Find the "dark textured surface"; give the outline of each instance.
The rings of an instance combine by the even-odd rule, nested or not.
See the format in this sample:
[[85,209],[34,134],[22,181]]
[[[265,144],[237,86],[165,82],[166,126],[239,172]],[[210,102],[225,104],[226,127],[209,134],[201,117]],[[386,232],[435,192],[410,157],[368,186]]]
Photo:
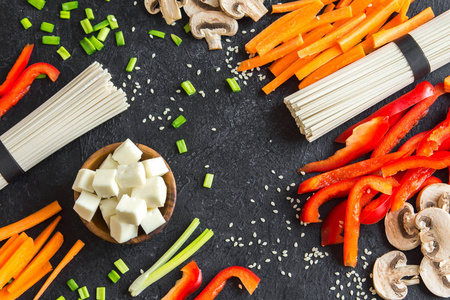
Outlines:
[[[367,116],[382,105],[380,104],[311,144],[300,135],[281,99],[296,90],[297,82],[293,79],[267,97],[260,89],[269,79],[260,82],[256,73],[272,78],[265,68],[255,73],[245,87],[241,81],[242,93],[231,93],[225,79],[231,76],[226,61],[226,51],[207,51],[207,44],[184,33],[182,28],[188,21],[186,15],[176,26],[167,26],[160,15],[148,15],[141,0],[134,7],[133,0],[79,0],[80,8],[72,12],[71,20],[59,20],[60,1],[47,1],[45,8],[40,12],[26,3],[26,0],[0,1],[0,72],[2,80],[26,43],[36,43],[31,62],[43,61],[51,63],[61,70],[61,75],[55,84],[43,79],[33,84],[30,93],[0,120],[0,132],[3,133],[45,101],[96,59],[112,72],[113,80],[120,87],[124,81],[129,98],[136,97],[128,111],[109,121],[68,145],[0,191],[0,226],[11,223],[37,210],[57,198],[63,206],[62,219],[58,228],[66,238],[62,249],[51,262],[55,265],[79,237],[86,242],[86,247],[60,275],[45,294],[43,299],[55,299],[63,294],[67,299],[77,299],[64,283],[72,277],[80,285],[87,285],[93,299],[96,286],[106,286],[108,299],[131,299],[126,289],[139,274],[139,269],[148,269],[168,249],[195,216],[202,222],[196,234],[205,228],[212,228],[216,235],[193,257],[203,271],[203,288],[219,270],[232,265],[247,266],[256,263],[262,267],[253,269],[263,281],[252,297],[245,290],[239,290],[237,280],[232,280],[216,299],[334,299],[338,292],[346,298],[356,298],[357,290],[368,294],[372,284],[369,276],[375,258],[394,248],[386,241],[383,224],[361,227],[360,256],[366,247],[374,253],[366,256],[370,267],[364,270],[361,258],[355,271],[368,280],[362,284],[361,290],[344,274],[353,270],[342,266],[342,246],[320,247],[320,225],[299,226],[291,203],[284,198],[293,197],[304,203],[306,195],[298,197],[294,186],[287,192],[286,187],[302,180],[294,171],[305,163],[329,157],[339,147],[331,142],[346,127]],[[85,159],[102,146],[128,139],[150,146],[163,155],[170,165],[177,179],[178,197],[175,212],[168,226],[155,238],[138,245],[115,245],[101,240],[87,230],[72,209],[73,197],[71,186],[78,169]],[[117,48],[111,33],[106,42],[105,50],[88,57],[78,43],[85,36],[78,21],[85,18],[84,8],[92,7],[96,20],[91,23],[96,24],[109,14],[116,14],[121,30],[124,31],[126,46]],[[249,19],[239,20],[240,31],[223,46],[239,46],[240,53],[230,53],[231,65],[246,58],[243,46],[255,33],[249,33],[253,27],[258,32],[275,18],[266,15],[256,25]],[[55,23],[55,34],[61,36],[61,43],[73,56],[65,62],[55,52],[58,47],[41,45],[41,36],[46,35],[38,29],[42,21]],[[449,95],[440,98],[410,135],[432,127],[447,116]],[[160,299],[181,275],[178,268],[149,288],[139,297],[141,299]],[[450,8],[449,0],[416,1],[410,6],[414,14],[429,5],[437,15]],[[132,269],[113,285],[106,276],[113,267],[113,262],[121,257]],[[181,36],[184,42],[177,48],[170,39],[150,39],[146,33],[152,28]],[[305,253],[311,253],[314,246],[330,254],[306,270]],[[198,93],[190,97],[176,92],[181,82],[189,79],[197,89],[207,93],[204,98]],[[433,298],[423,284],[409,288],[409,299]],[[127,80],[125,68],[130,57],[138,56],[138,65],[142,69],[131,72],[132,80]],[[435,84],[450,74],[448,65],[425,78]],[[170,122],[181,113],[177,109],[184,108],[183,115],[189,120],[177,130],[170,127]],[[201,188],[206,172],[215,174],[213,189]],[[179,155],[174,142],[185,138],[189,152]],[[421,255],[418,249],[406,253],[411,263],[420,263]],[[27,16],[34,26],[28,30],[23,30],[19,20]],[[235,247],[225,239],[242,237],[244,247]],[[35,287],[21,298],[30,300],[39,288]],[[148,114],[162,116],[164,120],[148,121]],[[384,103],[410,90],[411,85],[383,102]],[[143,87],[133,96],[134,81]],[[30,231],[33,237],[44,227],[44,224]],[[446,171],[438,174],[447,181]],[[293,277],[280,275],[284,271]],[[172,109],[163,116],[165,108]],[[287,258],[281,254],[287,249]]]

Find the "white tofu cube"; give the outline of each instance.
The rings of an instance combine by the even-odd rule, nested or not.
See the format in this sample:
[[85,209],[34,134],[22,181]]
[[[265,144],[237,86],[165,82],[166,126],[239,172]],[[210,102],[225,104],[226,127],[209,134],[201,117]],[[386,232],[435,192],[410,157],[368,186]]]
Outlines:
[[117,215],[115,215],[110,218],[110,235],[119,243],[123,243],[128,241],[133,238],[137,237],[138,233],[138,226],[122,222]]
[[162,157],[157,157],[155,158],[149,159],[142,161],[143,166],[144,165],[147,178],[157,176],[162,176],[168,172],[169,170]]
[[147,215],[144,218],[141,223],[141,226],[146,233],[147,234],[158,228],[166,222],[159,209],[158,208],[148,209]]
[[116,178],[117,170],[105,169],[98,169],[94,177],[93,183],[93,187],[97,195],[103,198],[109,198],[113,196],[117,196],[119,191],[119,187],[115,179]]
[[141,159],[142,151],[129,139],[128,139],[120,145],[114,152],[112,156],[112,158],[118,162],[119,164],[123,164],[127,165],[130,164],[137,162]]
[[116,213],[119,218],[121,222],[124,222],[128,224],[139,225],[147,213],[147,206],[145,201],[141,199],[138,199],[124,195],[120,200],[116,208]]
[[138,163],[134,163],[127,165],[119,165],[117,171],[116,180],[120,188],[132,188],[141,185],[145,184],[145,168],[141,162],[136,162]]
[[96,172],[88,169],[80,169],[78,172],[77,176],[72,187],[72,189],[76,191],[81,193],[82,189],[83,190],[93,193],[94,192],[93,183],[94,177]]
[[112,158],[112,154],[109,154],[105,160],[102,163],[99,168],[100,169],[117,169],[117,168],[119,164]]
[[110,217],[114,215],[116,215],[116,208],[118,204],[118,200],[117,197],[112,197],[112,198],[101,200],[99,206],[100,210],[105,221],[109,229],[110,225]]
[[146,201],[148,208],[163,207],[166,199],[167,191],[167,187],[162,177],[158,176],[156,177],[147,178],[145,184],[137,187],[133,188],[131,196],[135,198],[142,199]]
[[81,217],[87,221],[90,222],[95,213],[98,208],[101,198],[94,194],[86,191],[82,191],[80,195],[76,201],[74,206],[73,208],[79,215]]
[[131,197],[132,189],[133,188],[129,188],[123,189],[119,187],[119,192],[117,198],[120,199],[125,195],[127,195]]

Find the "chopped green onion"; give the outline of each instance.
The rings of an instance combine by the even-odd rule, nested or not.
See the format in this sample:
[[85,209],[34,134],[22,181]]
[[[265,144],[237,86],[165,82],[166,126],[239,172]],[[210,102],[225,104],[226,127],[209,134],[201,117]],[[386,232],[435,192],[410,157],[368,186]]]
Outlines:
[[104,28],[102,28],[99,32],[97,36],[97,39],[103,42],[105,41],[110,31],[110,29],[106,27]]
[[137,61],[137,58],[135,57],[131,57],[127,65],[126,70],[128,72],[132,72],[134,68]]
[[165,33],[161,31],[155,30],[151,30],[147,33],[150,35],[158,37],[164,39],[165,37]]
[[185,81],[181,84],[181,86],[190,97],[192,95],[195,94],[196,90],[195,88],[189,80]]
[[85,11],[86,15],[89,20],[91,20],[95,19],[93,11],[91,8],[86,8]]
[[25,30],[26,29],[27,29],[31,27],[32,25],[32,24],[29,20],[28,18],[24,18],[20,21],[21,23]]
[[70,1],[72,2],[68,2],[62,3],[62,10],[64,11],[68,11],[73,10],[78,8],[78,1]]
[[124,39],[123,32],[121,31],[119,31],[115,33],[116,41],[117,46],[123,46],[125,45],[125,41]]
[[64,296],[61,296],[56,299],[57,300],[66,300]]
[[241,90],[240,86],[239,85],[235,79],[236,78],[228,78],[226,79],[233,92],[240,92]]
[[207,188],[211,188],[214,176],[214,174],[207,173],[204,180],[203,187]]
[[43,36],[42,39],[42,43],[46,45],[59,45],[60,43],[60,37],[58,36]]
[[109,24],[108,20],[105,20],[93,26],[93,30],[96,31],[100,30],[108,26],[109,26]]
[[119,27],[116,17],[113,15],[108,15],[107,18],[108,21],[111,29],[113,29],[113,30],[118,28]]
[[61,56],[63,60],[67,60],[71,55],[62,45],[56,52]]
[[188,227],[184,232],[172,246],[164,253],[162,257],[158,259],[158,261],[154,263],[150,269],[149,269],[135,280],[130,287],[129,290],[133,296],[137,296],[146,287],[142,288],[145,281],[151,273],[158,269],[173,257],[174,255],[181,247],[193,233],[198,226],[199,226],[200,222],[198,218],[194,218],[194,219]]
[[88,38],[91,43],[93,44],[97,51],[99,51],[103,49],[104,45],[103,43],[99,41],[96,37],[92,36]]
[[106,298],[106,292],[105,287],[97,287],[96,290],[96,300],[105,300]]
[[45,74],[38,74],[40,75],[36,76],[36,79],[43,79],[47,77],[47,75]]
[[190,28],[190,24],[188,23],[183,27],[186,33],[189,33],[191,31]]
[[96,50],[95,46],[85,37],[84,39],[80,41],[80,44],[88,55],[89,55],[93,54]]
[[178,46],[181,44],[182,40],[181,38],[176,35],[172,34],[171,33],[171,37],[174,43]]
[[70,289],[72,292],[78,289],[79,287],[75,281],[73,280],[75,279],[69,279],[71,280],[67,281],[67,284]]
[[29,5],[30,4],[36,8],[40,10],[45,6],[46,2],[45,0],[28,0]]
[[112,270],[108,275],[108,276],[113,283],[115,283],[120,279],[120,275],[114,270]]
[[90,295],[89,294],[88,290],[86,286],[83,287],[78,289],[78,292],[81,299],[85,299],[89,298]]
[[89,19],[86,18],[86,19],[80,21],[80,23],[83,29],[86,34],[92,33],[94,31],[92,26],[89,20]]
[[183,124],[186,122],[186,118],[182,115],[178,116],[172,123],[172,126],[177,129],[178,128]]
[[70,11],[60,11],[60,18],[63,19],[70,19]]
[[124,274],[129,271],[129,269],[125,263],[124,263],[122,259],[120,259],[116,261],[115,260],[114,264],[121,273]]
[[185,143],[184,139],[183,139],[176,141],[176,145],[180,154],[187,152],[187,147]]
[[50,23],[46,22],[42,22],[41,25],[40,30],[43,30],[41,31],[52,33],[54,29],[54,25]]

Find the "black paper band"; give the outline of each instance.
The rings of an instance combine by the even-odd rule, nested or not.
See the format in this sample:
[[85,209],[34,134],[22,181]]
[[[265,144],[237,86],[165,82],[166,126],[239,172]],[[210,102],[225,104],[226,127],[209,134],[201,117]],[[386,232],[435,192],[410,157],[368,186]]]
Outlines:
[[5,180],[9,183],[16,177],[24,173],[24,171],[16,161],[11,154],[4,145],[0,139],[0,173]]
[[415,80],[419,79],[430,73],[431,69],[429,62],[424,53],[418,44],[412,36],[407,34],[394,41],[400,50],[403,54],[411,68]]

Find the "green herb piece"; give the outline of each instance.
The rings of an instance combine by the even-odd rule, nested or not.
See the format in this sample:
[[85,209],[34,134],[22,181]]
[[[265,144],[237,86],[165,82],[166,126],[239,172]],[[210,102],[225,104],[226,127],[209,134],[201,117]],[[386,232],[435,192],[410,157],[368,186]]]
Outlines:
[[96,300],[105,300],[106,298],[106,292],[105,287],[97,287],[96,290]]
[[88,290],[86,286],[83,287],[78,289],[79,296],[82,300],[85,299],[89,298],[90,295],[89,294]]
[[158,37],[164,39],[165,37],[165,33],[161,31],[155,30],[151,30],[147,33],[150,35]]
[[211,188],[214,177],[214,174],[207,173],[204,180],[203,187],[207,188]]
[[184,139],[183,139],[176,141],[176,145],[180,154],[187,152],[187,147],[185,143]]
[[118,28],[119,27],[116,17],[113,15],[108,15],[107,18],[108,21],[111,29],[113,29],[113,30]]
[[88,38],[91,43],[93,44],[97,51],[99,51],[103,49],[104,45],[101,41],[100,41],[94,36],[92,36]]
[[56,299],[57,300],[66,300],[64,296],[61,296]]
[[240,86],[239,85],[235,79],[236,78],[228,78],[226,79],[233,92],[240,92],[241,90]]
[[125,41],[124,39],[123,32],[121,31],[119,31],[115,33],[116,41],[117,46],[123,46],[125,45]]
[[80,44],[87,54],[89,55],[93,54],[96,50],[95,46],[85,37],[84,39],[80,41]]
[[120,279],[120,275],[114,270],[112,270],[108,275],[108,276],[113,283],[115,283]]
[[71,55],[62,45],[56,52],[60,55],[63,60],[67,60]]
[[88,34],[92,33],[94,31],[92,26],[89,20],[89,19],[86,18],[86,19],[80,21],[80,23],[85,33]]
[[190,97],[192,95],[195,94],[196,90],[195,88],[189,80],[185,81],[181,84],[181,86]]
[[45,6],[46,2],[45,0],[28,0],[28,3],[32,5],[34,7],[40,10]]
[[93,26],[93,30],[96,31],[100,30],[108,26],[109,26],[109,24],[108,20],[105,20]]
[[87,18],[87,19],[91,20],[94,20],[95,19],[93,11],[91,8],[86,8],[85,11]]
[[20,21],[21,23],[25,30],[26,29],[27,29],[31,27],[32,25],[32,24],[29,20],[28,18],[24,18]]
[[191,31],[190,28],[190,24],[188,23],[183,27],[186,33],[189,33]]
[[50,23],[46,22],[42,22],[40,28],[40,30],[45,32],[52,33],[54,29],[54,25]]
[[178,46],[181,44],[182,40],[181,38],[176,35],[172,34],[171,33],[171,37],[174,43]]
[[45,74],[38,74],[40,75],[36,76],[36,79],[42,79],[47,78],[47,75]]
[[73,280],[75,279],[69,279],[71,280],[67,281],[67,284],[70,289],[72,292],[78,289],[79,287],[75,281]]
[[60,11],[60,18],[63,19],[70,19],[70,15],[71,17],[70,11]]
[[102,28],[99,32],[97,36],[97,39],[103,42],[105,41],[110,31],[110,29],[106,27],[104,28]]
[[124,263],[122,259],[120,259],[116,261],[115,260],[114,264],[121,273],[124,274],[129,271],[129,269],[125,263]]
[[186,118],[182,115],[179,116],[173,121],[171,125],[175,128],[177,129],[178,128],[183,124],[186,122]]
[[46,45],[59,45],[60,43],[60,37],[58,36],[43,36],[42,39],[42,43]]
[[137,61],[137,58],[135,57],[131,57],[127,65],[126,70],[127,72],[131,72],[133,71]]
[[73,10],[78,8],[78,1],[70,1],[72,2],[68,2],[62,3],[62,10],[64,11],[68,11]]

